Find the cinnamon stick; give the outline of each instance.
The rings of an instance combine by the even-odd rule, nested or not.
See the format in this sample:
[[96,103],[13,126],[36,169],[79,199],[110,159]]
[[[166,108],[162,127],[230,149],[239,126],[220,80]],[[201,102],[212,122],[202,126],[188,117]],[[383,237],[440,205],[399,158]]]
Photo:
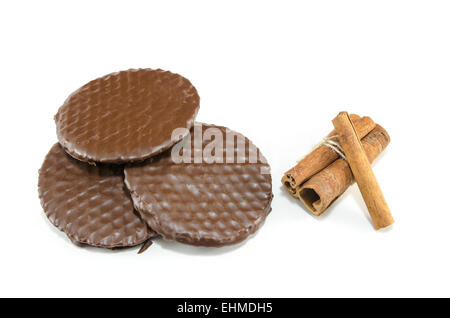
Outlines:
[[[332,149],[324,145],[323,145],[315,149],[303,159],[295,166],[286,172],[282,178],[282,183],[294,198],[298,196],[298,191],[300,187],[304,182],[339,158],[339,155]],[[352,120],[355,120],[355,125],[359,138],[365,137],[369,132],[375,128],[375,124],[370,117],[363,117],[361,118],[357,115],[352,114],[351,116]],[[331,137],[337,134],[336,130],[334,130],[326,137]]]
[[[339,159],[312,177],[301,186],[298,192],[298,196],[301,201],[310,212],[318,216],[328,209],[328,207],[348,189],[355,181],[349,165],[344,159]],[[361,141],[364,150],[367,156],[368,160],[372,163],[379,154],[386,148],[390,141],[390,137],[384,128],[377,124],[376,127],[365,137]]]
[[356,129],[347,112],[341,112],[332,122],[338,134],[338,139],[344,151],[348,163],[368,209],[376,230],[386,227],[394,223],[394,220],[377,181],[357,133]]

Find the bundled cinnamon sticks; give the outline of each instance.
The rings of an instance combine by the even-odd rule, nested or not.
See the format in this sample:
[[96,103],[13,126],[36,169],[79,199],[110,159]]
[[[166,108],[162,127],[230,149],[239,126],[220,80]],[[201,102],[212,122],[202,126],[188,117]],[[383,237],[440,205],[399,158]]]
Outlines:
[[356,179],[373,221],[375,229],[379,229],[390,225],[394,222],[371,168],[370,163],[386,148],[390,141],[390,137],[384,128],[377,124],[369,117],[360,117],[342,112],[333,121],[335,128],[324,140],[324,141],[294,167],[286,172],[282,179],[282,183],[291,195],[299,199],[312,214],[321,215],[335,200],[341,196]]

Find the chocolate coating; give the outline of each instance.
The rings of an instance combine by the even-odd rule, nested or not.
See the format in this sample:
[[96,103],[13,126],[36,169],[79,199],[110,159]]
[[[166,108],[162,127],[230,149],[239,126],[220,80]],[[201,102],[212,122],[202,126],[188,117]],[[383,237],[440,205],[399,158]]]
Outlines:
[[96,166],[78,161],[67,155],[59,144],[55,144],[47,155],[39,172],[39,179],[38,190],[42,206],[48,218],[54,226],[66,233],[72,242],[101,247],[111,248],[133,246],[144,242],[156,234],[149,228],[134,209],[132,202],[123,182],[123,168],[119,166],[110,166],[106,165]]
[[82,161],[92,162],[119,163],[141,161],[165,150],[181,139],[171,140],[172,130],[179,127],[191,128],[199,107],[199,96],[194,86],[184,77],[167,71],[146,69],[138,69],[118,72],[94,80],[83,86],[68,97],[55,116],[58,139],[63,148],[73,157]]
[[[249,140],[240,134],[233,133],[245,140],[245,144],[235,143],[231,155],[235,158],[243,159],[242,163],[226,163],[225,158],[231,154],[223,153],[223,163],[208,163],[203,160],[201,163],[174,163],[169,150],[143,163],[125,168],[125,183],[130,191],[135,207],[150,227],[160,234],[167,240],[175,240],[182,243],[204,246],[222,246],[240,242],[256,231],[263,223],[271,209],[272,193],[271,175],[261,171],[268,171],[269,167],[261,155],[255,163],[249,163],[249,144],[253,145]],[[204,139],[199,148],[194,141],[194,133],[187,137],[191,139],[191,157],[196,153],[202,152],[211,139]],[[209,128],[215,128],[223,134],[223,146],[226,142],[225,133],[228,128],[210,125],[202,125],[202,132]]]

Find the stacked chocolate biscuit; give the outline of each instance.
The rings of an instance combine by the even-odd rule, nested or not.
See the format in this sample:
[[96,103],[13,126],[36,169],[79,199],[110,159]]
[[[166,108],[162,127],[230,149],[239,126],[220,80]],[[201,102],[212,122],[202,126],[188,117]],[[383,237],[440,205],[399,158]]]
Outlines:
[[271,209],[272,190],[269,166],[257,147],[242,135],[220,126],[195,123],[200,101],[196,88],[185,77],[167,71],[146,69],[139,69],[114,73],[87,83],[68,97],[55,116],[58,140],[47,155],[39,172],[39,195],[44,210],[49,220],[76,244],[110,248],[128,247],[142,244],[141,252],[151,245],[151,239],[159,234],[164,239],[200,246],[221,246],[241,242],[261,226]]

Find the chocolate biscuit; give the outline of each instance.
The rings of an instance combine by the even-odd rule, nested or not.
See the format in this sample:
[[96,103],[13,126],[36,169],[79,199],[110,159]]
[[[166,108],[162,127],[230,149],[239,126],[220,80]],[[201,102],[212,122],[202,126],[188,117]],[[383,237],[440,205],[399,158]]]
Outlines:
[[199,107],[199,96],[194,86],[184,77],[167,71],[147,69],[138,69],[114,73],[94,80],[83,86],[68,97],[55,116],[58,138],[60,143],[69,154],[78,160],[90,162],[119,163],[141,161],[169,148],[181,139],[174,140],[170,137],[173,129],[180,127],[191,128]]
[[[247,138],[224,127],[209,125],[196,125],[190,134],[170,151],[165,152],[142,163],[125,167],[125,182],[130,191],[135,207],[149,226],[167,240],[173,240],[183,243],[202,246],[223,246],[241,242],[261,226],[271,209],[272,193],[272,186],[269,166],[260,152]],[[225,150],[227,143],[226,134],[231,134],[234,141],[229,152]],[[188,154],[183,162],[174,161],[173,154],[185,154],[186,150]],[[206,137],[198,143],[194,140],[194,136],[199,134]],[[219,147],[212,150],[211,143],[214,139]],[[202,154],[201,162],[193,157]],[[224,151],[219,154],[221,144]]]
[[72,242],[100,247],[111,248],[134,246],[145,242],[156,234],[148,227],[135,210],[128,192],[123,183],[123,167],[119,166],[103,165],[94,166],[77,160],[66,154],[60,144],[55,144],[47,155],[39,172],[39,179],[38,190],[42,206],[48,218],[54,226],[66,233]]

